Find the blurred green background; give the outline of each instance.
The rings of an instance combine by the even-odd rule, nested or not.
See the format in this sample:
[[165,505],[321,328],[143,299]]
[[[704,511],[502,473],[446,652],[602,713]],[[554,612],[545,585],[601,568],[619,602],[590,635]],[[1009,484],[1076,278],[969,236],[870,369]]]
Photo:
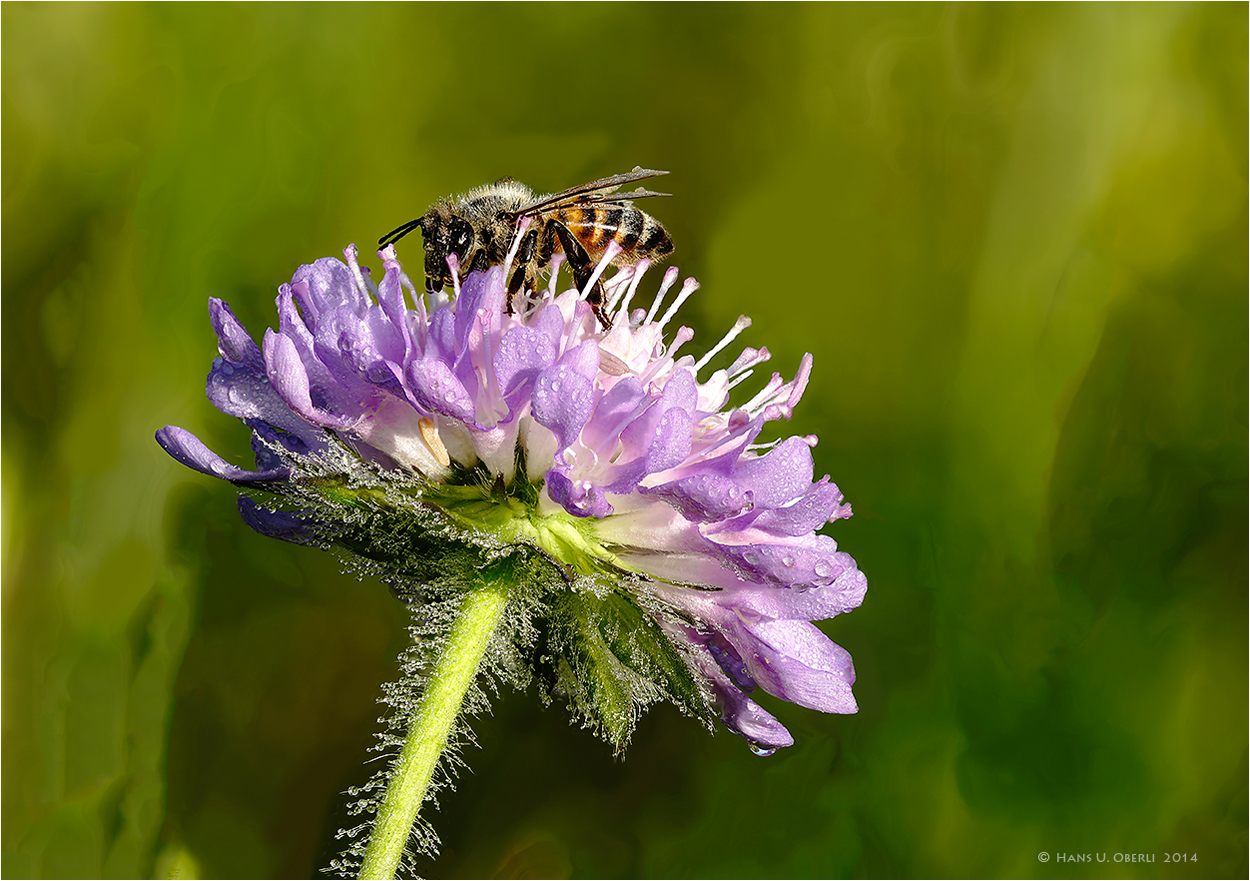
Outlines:
[[[835,718],[766,699],[799,742],[767,760],[662,708],[644,718],[625,762],[533,694],[505,693],[475,726],[481,745],[434,820],[445,850],[420,870],[432,877],[1246,877],[1247,864],[1247,5],[99,5],[3,4],[3,873],[8,877],[313,877],[335,852],[345,788],[365,779],[379,691],[403,645],[405,613],[380,584],[341,574],[332,556],[255,536],[236,517],[232,489],[174,464],[151,438],[166,422],[186,426],[234,461],[249,464],[247,431],[209,406],[202,385],[215,349],[205,302],[223,296],[257,336],[275,322],[273,295],[299,264],[370,242],[438,197],[510,174],[547,192],[639,165],[668,169],[672,198],[650,206],[675,235],[675,262],[704,285],[682,314],[706,347],[742,312],[756,319],[743,344],[768,346],[788,376],[806,351],[816,353],[814,382],[785,433],[818,433],[817,474],[831,472],[857,511],[831,532],[870,576],[865,606],[823,628],[856,657],[860,714]],[[1056,863],[1054,853],[1106,853],[1107,863]],[[1154,854],[1155,863],[1115,863],[1122,852]]]

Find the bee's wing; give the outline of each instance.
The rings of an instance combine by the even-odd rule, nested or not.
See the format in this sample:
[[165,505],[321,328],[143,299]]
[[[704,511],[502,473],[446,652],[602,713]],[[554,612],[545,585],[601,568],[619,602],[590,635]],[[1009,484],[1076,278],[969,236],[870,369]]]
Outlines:
[[669,196],[673,194],[646,190],[645,188],[639,187],[632,191],[601,193],[571,200],[577,204],[621,203],[634,199],[648,197],[664,197]]
[[670,194],[648,191],[640,187],[632,192],[616,194],[615,190],[626,183],[667,174],[667,171],[648,169],[636,167],[630,172],[615,175],[577,186],[556,194],[542,197],[537,201],[521,208],[518,212],[518,216],[526,216],[541,213],[568,204],[589,204],[609,202],[617,202],[629,199],[653,196],[665,196]]

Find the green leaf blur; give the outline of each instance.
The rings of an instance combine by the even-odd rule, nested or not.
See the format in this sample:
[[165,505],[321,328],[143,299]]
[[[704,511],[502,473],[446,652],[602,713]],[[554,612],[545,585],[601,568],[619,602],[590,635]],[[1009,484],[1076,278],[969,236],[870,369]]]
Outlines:
[[[301,263],[376,239],[439,196],[509,175],[548,192],[639,165],[673,171],[651,209],[674,233],[675,262],[704,285],[682,314],[706,347],[743,312],[756,321],[741,343],[768,347],[785,375],[813,351],[814,380],[786,433],[820,434],[816,468],[840,484],[857,514],[830,531],[870,577],[864,607],[822,626],[856,657],[860,714],[836,718],[771,701],[799,743],[766,759],[668,708],[644,716],[626,759],[531,694],[505,693],[475,726],[481,746],[433,819],[445,851],[421,870],[431,877],[1246,877],[1247,870],[1247,9],[1246,5],[343,5],[3,4],[3,873],[8,877],[314,877],[335,851],[346,787],[365,781],[380,684],[394,676],[407,614],[379,583],[343,575],[332,556],[255,536],[236,517],[232,488],[179,467],[152,440],[164,423],[182,424],[236,463],[250,463],[246,429],[213,410],[201,392],[214,350],[206,298],[225,297],[255,336],[274,322],[274,290]],[[1107,863],[1056,862],[1058,854],[1106,853]],[[1120,853],[1155,854],[1154,863],[1114,862]],[[415,237],[399,253],[418,269]]]

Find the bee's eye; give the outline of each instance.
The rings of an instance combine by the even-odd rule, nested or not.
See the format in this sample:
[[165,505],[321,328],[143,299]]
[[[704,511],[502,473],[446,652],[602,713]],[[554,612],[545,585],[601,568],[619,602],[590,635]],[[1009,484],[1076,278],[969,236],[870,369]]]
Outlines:
[[457,218],[449,226],[448,252],[453,252],[462,258],[466,256],[471,248],[474,240],[474,233],[470,224],[463,220]]

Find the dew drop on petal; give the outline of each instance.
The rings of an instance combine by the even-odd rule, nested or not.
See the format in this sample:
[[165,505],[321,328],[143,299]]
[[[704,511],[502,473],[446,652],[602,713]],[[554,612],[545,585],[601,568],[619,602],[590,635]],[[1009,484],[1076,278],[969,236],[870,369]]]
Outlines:
[[782,562],[785,567],[790,568],[794,566],[796,561],[794,555],[786,555],[782,558]]
[[766,757],[773,755],[777,751],[777,747],[766,747],[762,745],[750,742],[747,742],[752,753],[757,756]]
[[814,571],[817,576],[821,578],[826,578],[833,574],[834,569],[831,563],[826,559],[821,559],[814,564]]

